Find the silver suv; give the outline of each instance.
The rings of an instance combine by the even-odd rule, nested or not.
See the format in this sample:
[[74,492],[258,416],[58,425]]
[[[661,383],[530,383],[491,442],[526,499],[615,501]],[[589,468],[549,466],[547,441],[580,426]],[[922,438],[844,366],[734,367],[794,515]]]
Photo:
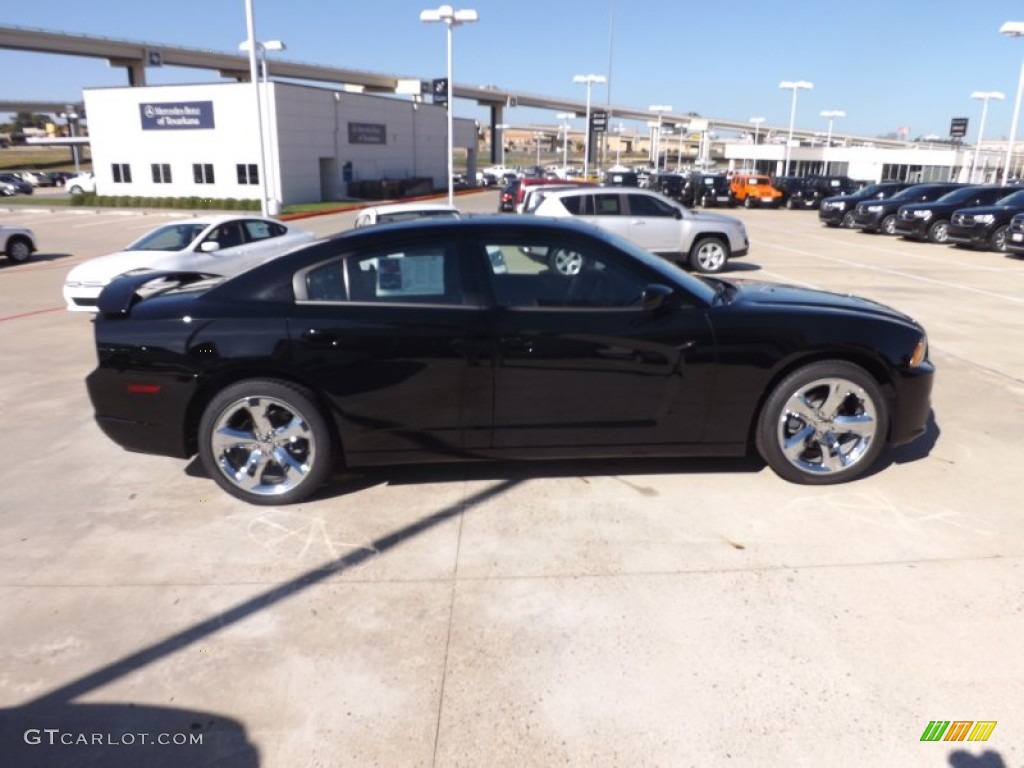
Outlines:
[[729,258],[745,256],[749,249],[749,241],[743,224],[739,219],[719,214],[691,211],[658,193],[649,190],[614,188],[584,188],[551,192],[534,211],[537,216],[574,217],[627,238],[645,249],[702,273],[715,273],[723,270]]

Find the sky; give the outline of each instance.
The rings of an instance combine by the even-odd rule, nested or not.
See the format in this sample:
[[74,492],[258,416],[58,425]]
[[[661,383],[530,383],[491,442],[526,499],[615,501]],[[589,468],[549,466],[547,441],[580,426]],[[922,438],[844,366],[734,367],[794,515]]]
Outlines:
[[[593,85],[592,102],[643,109],[656,104],[673,106],[673,111],[742,122],[763,115],[768,126],[788,127],[792,94],[777,87],[782,80],[806,80],[815,86],[797,97],[796,127],[826,131],[822,110],[843,110],[847,117],[835,120],[834,132],[877,137],[907,128],[911,137],[948,137],[951,117],[969,117],[968,142],[977,136],[983,102],[969,98],[973,91],[1002,91],[1007,99],[989,102],[984,139],[1008,137],[1024,52],[1024,38],[1007,38],[997,32],[1004,21],[1024,21],[1022,0],[960,0],[827,2],[798,0],[472,0],[455,8],[476,8],[480,21],[454,29],[454,82],[583,100],[586,87],[572,82],[574,74],[610,74],[609,86]],[[444,76],[446,47],[444,26],[419,22],[419,11],[442,4],[433,0],[253,0],[257,40],[281,39],[288,46],[281,59],[429,79]],[[6,3],[0,24],[234,53],[246,34],[245,0],[181,0],[139,3],[135,0],[51,0]],[[104,60],[0,50],[0,99],[80,101],[83,88],[128,85],[124,68],[110,68]],[[149,84],[217,81],[217,74],[166,66],[146,72]],[[505,111],[505,121],[515,126],[557,122],[552,114],[516,108]],[[473,103],[456,100],[455,115],[488,121],[488,113]],[[640,124],[625,120],[627,130]]]

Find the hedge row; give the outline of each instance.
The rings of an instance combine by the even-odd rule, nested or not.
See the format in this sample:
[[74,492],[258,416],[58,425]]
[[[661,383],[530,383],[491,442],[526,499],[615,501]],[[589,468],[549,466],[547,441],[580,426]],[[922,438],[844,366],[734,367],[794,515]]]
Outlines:
[[77,206],[88,206],[134,208],[206,209],[223,210],[260,211],[260,200],[228,198],[219,199],[194,197],[163,197],[119,196],[98,195],[94,193],[86,193],[71,196],[71,204]]

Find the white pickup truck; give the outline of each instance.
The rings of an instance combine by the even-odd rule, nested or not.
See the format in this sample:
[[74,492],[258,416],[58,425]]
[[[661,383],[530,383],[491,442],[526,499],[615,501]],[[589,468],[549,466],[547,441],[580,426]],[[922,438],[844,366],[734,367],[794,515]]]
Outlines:
[[18,226],[0,225],[0,245],[2,245],[2,251],[12,263],[22,263],[28,260],[37,249],[35,237],[30,229]]

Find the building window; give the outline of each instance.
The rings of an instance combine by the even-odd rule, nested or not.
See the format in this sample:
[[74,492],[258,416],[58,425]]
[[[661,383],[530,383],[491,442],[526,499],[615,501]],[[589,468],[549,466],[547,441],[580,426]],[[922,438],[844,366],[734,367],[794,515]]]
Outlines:
[[151,166],[153,183],[171,183],[172,181],[171,169],[169,164],[152,164]]
[[197,184],[214,184],[214,172],[212,164],[193,164],[193,170],[194,182]]
[[238,184],[259,184],[259,179],[258,166],[255,164],[236,164]]
[[116,183],[132,183],[132,178],[130,165],[125,163],[114,163],[112,166],[112,171],[113,181]]

